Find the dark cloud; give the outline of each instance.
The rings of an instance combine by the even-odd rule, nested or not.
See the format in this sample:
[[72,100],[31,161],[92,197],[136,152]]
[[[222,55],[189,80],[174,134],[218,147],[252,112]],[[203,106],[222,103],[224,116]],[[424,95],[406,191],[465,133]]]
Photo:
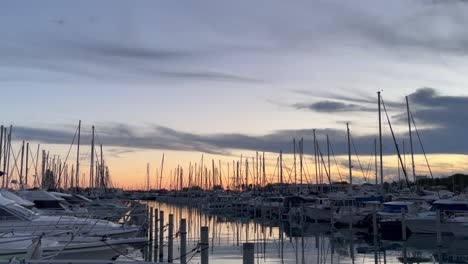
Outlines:
[[120,43],[105,43],[94,41],[71,43],[70,47],[78,51],[86,52],[95,56],[106,56],[125,59],[150,60],[163,60],[161,61],[179,60],[197,57],[202,55],[200,52],[187,50],[179,50],[168,48],[153,48],[143,47],[136,45],[131,46]]
[[220,81],[235,82],[256,83],[260,83],[264,82],[263,80],[247,77],[231,74],[219,72],[211,71],[161,71],[157,70],[152,72],[156,75],[172,79],[202,80],[211,81]]
[[[408,96],[412,113],[417,123],[442,129],[453,134],[458,133],[465,130],[468,124],[468,112],[466,108],[468,104],[468,96],[447,96],[438,94],[436,90],[432,88],[421,88]],[[406,121],[403,113],[398,117],[400,122]],[[458,140],[462,140],[463,136],[459,134]]]
[[[143,149],[150,149],[192,151],[225,155],[229,155],[232,149],[251,151],[277,152],[292,153],[293,149],[293,138],[299,139],[304,138],[304,151],[309,154],[313,153],[313,143],[314,129],[288,130],[279,130],[265,135],[231,134],[227,133],[211,134],[196,134],[156,125],[144,127],[133,127],[128,125],[115,123],[97,125],[97,144],[102,144],[108,148],[113,149],[112,154],[117,156],[125,152],[119,152],[120,147],[126,150]],[[459,140],[464,137],[464,131],[444,128],[420,129],[421,140],[426,144],[424,147],[427,153],[465,153],[468,148],[468,141]],[[27,127],[14,127],[14,138],[53,144],[71,144],[75,132],[62,130],[57,125],[57,129],[47,129]],[[316,129],[316,135],[323,153],[326,149],[326,134],[330,137],[335,155],[347,154],[347,138],[344,125],[342,129]],[[359,154],[366,154],[373,155],[375,135],[353,135],[353,142]],[[386,133],[383,138],[384,154],[396,154],[395,146],[391,137]],[[396,135],[401,150],[402,140],[408,141],[408,134],[403,132]],[[418,141],[414,134],[415,153],[422,153]],[[82,142],[87,145],[91,138],[88,133],[83,133]]]
[[327,101],[322,101],[314,103],[309,104],[297,103],[292,106],[298,109],[304,109],[319,112],[333,113],[338,112],[356,112],[371,111],[375,111],[375,109],[370,107],[362,106],[355,104],[349,104],[337,101],[331,101],[325,100]]

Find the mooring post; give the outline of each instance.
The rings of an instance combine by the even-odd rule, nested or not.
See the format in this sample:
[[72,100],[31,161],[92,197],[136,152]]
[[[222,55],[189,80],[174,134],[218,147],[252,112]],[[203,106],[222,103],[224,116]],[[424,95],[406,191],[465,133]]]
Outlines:
[[186,264],[187,261],[186,260],[187,243],[186,239],[187,235],[187,230],[186,219],[181,219],[180,224],[180,264]]
[[158,258],[157,256],[158,248],[158,244],[159,234],[158,229],[159,231],[158,218],[159,212],[157,208],[155,208],[154,211],[154,243],[154,250],[153,258],[154,262],[156,262]]
[[168,233],[168,262],[171,263],[173,262],[173,248],[174,230],[174,218],[173,214],[169,214]]
[[149,211],[149,207],[146,203],[145,207],[144,216],[146,220],[145,219],[146,223],[146,238],[150,239],[149,238],[149,230],[150,224]]
[[149,239],[149,243],[150,241],[150,244],[153,239],[153,223],[154,225],[153,218],[153,211],[150,207],[149,212],[149,227],[148,229],[149,235],[148,234]]
[[406,225],[405,210],[403,207],[401,210],[401,218],[402,234],[402,240],[405,241],[407,240]]
[[254,243],[244,243],[243,246],[243,264],[253,264],[255,263],[254,258],[254,247],[255,249]]
[[147,260],[150,261],[152,260],[153,256],[152,257],[153,252],[152,248],[153,238],[153,226],[154,224],[153,211],[151,207],[147,207],[149,208],[149,238],[147,248],[147,256],[148,254]]
[[164,211],[160,211],[159,223],[160,228],[159,233],[159,262],[163,262],[164,253],[163,249],[165,248],[163,247],[164,241]]
[[201,243],[201,264],[208,264],[209,262],[209,232],[208,234],[209,230],[208,227],[204,226],[205,227],[201,227],[201,239],[200,237]]

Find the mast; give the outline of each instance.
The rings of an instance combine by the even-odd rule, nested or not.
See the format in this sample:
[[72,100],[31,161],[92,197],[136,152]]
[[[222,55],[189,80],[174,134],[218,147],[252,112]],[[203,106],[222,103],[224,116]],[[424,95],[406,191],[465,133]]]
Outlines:
[[183,185],[184,187],[183,182],[183,169],[181,166],[179,171],[180,177],[179,175],[180,179],[179,181],[180,185],[180,191],[183,191]]
[[7,151],[8,147],[7,142],[7,128],[3,128],[3,125],[2,128],[2,132],[4,144],[3,154],[4,152],[3,159],[3,169],[4,175],[2,178],[2,188],[5,188],[5,179],[7,176],[6,166],[7,158]]
[[[79,184],[79,176],[80,154],[80,146],[81,128],[81,120],[79,120],[78,131],[77,147],[77,151],[76,168],[76,175],[75,182],[76,192],[78,192]],[[44,168],[43,167],[43,172],[44,172]],[[44,176],[44,174],[43,173],[43,178]]]
[[283,190],[283,164],[282,151],[280,151],[279,161],[280,171],[280,179],[281,189],[281,193]]
[[[2,163],[2,157],[4,157],[3,154],[3,148],[4,140],[3,142],[4,134],[4,127],[2,124],[0,127],[0,166]],[[4,170],[3,173],[5,174]],[[4,174],[2,177],[3,178]]]
[[96,187],[94,183],[94,164],[95,146],[95,128],[93,124],[92,129],[91,148],[90,167],[90,168],[89,187],[91,192],[91,189]]
[[296,188],[297,186],[297,174],[296,157],[296,140],[294,137],[293,141],[293,145],[294,161],[294,184]]
[[10,173],[10,164],[11,150],[11,146],[12,128],[14,126],[10,125],[10,128],[8,134],[8,141],[7,154],[6,159],[7,157],[6,168],[6,174],[4,177],[6,176],[5,185],[5,186],[7,189],[9,185]]
[[316,136],[315,129],[313,129],[313,133],[314,149],[314,158],[315,174],[316,182],[315,180],[317,190],[319,189],[318,182],[318,169],[317,165],[318,161],[317,154],[317,147]]
[[239,181],[240,167],[239,161],[237,161],[236,164],[236,189],[240,189]]
[[245,175],[245,190],[249,190],[249,164],[248,159],[246,156],[245,163],[246,168]]
[[263,152],[262,157],[262,170],[263,170],[262,174],[263,178],[263,188],[266,184],[266,173],[265,166],[266,168],[265,161],[265,152]]
[[257,150],[256,153],[256,171],[255,184],[255,188],[257,191],[259,184],[260,180],[259,179],[259,174],[260,176],[259,169],[259,154]]
[[212,183],[213,181],[212,187],[214,187],[215,186],[217,182],[216,183],[216,178],[217,176],[215,172],[215,162],[213,158],[212,161]]
[[230,176],[230,163],[229,161],[225,163],[227,163],[227,184],[226,182],[227,186],[226,184],[227,189],[230,189],[231,184],[230,179],[231,181]]
[[35,164],[35,173],[34,178],[33,187],[36,187],[38,183],[38,161],[40,148],[40,144],[38,144],[36,153]]
[[220,159],[219,162],[219,174],[218,172],[219,182],[222,190],[223,188],[224,190],[223,178],[222,167],[222,163]]
[[349,174],[350,186],[350,190],[352,190],[353,189],[352,184],[353,184],[352,173],[352,169],[351,152],[350,135],[349,123],[346,124],[347,128],[347,132],[348,150],[348,160]]
[[412,133],[410,113],[408,96],[406,96],[405,99],[406,99],[407,113],[408,124],[409,132],[410,147],[411,153],[412,168],[413,180],[416,185],[416,175],[415,168],[414,155],[414,151],[412,137]]
[[379,146],[380,154],[380,174],[381,188],[383,192],[383,178],[384,180],[383,171],[383,154],[382,137],[382,133],[381,114],[381,92],[379,91],[377,92],[378,96],[378,111],[379,129],[379,142],[380,148]]
[[[331,170],[330,153],[330,147],[329,136],[328,133],[326,137],[327,143],[327,154],[328,170],[330,184],[330,188],[332,186],[331,175]],[[331,192],[331,189],[330,190]]]
[[374,157],[375,173],[375,184],[377,187],[378,183],[378,170],[377,153],[377,139],[374,139]]
[[29,141],[26,145],[26,155],[25,172],[25,185],[27,190],[28,186],[27,188],[28,185],[28,177],[29,167],[28,169],[29,161]]
[[162,180],[163,176],[164,164],[164,152],[163,154],[161,164],[161,170],[160,175],[159,188],[161,191],[162,187]]
[[44,150],[42,150],[42,163],[41,165],[42,169],[41,174],[41,187],[44,188],[45,188],[45,181],[46,165],[46,151]]
[[25,142],[23,139],[22,144],[21,153],[20,170],[19,180],[20,182],[20,188],[22,188],[23,184],[23,168],[24,156],[25,146]]
[[149,184],[150,186],[150,163],[147,163],[147,167],[146,180],[146,189],[148,192],[150,188]]
[[100,186],[101,184],[100,188],[106,188],[107,186],[107,182],[105,178],[105,171],[103,156],[103,146],[104,145],[100,144],[100,179],[101,177]]
[[299,145],[300,149],[300,186],[302,192],[303,178],[303,138],[301,138],[300,143],[300,147]]

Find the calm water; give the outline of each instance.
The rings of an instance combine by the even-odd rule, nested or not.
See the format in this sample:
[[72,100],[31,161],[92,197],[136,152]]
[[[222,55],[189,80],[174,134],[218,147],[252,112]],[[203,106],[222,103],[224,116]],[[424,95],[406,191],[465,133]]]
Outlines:
[[[206,214],[197,209],[155,202],[147,202],[152,207],[165,212],[165,223],[167,224],[169,214],[174,214],[174,234],[179,230],[179,221],[183,218],[187,219],[187,253],[195,248],[200,239],[200,226],[208,226],[210,238],[209,260],[213,264],[221,264],[242,263],[242,244],[246,242],[255,243],[255,263],[261,264],[282,263],[395,263],[468,263],[468,240],[459,240],[449,237],[444,237],[444,247],[440,249],[435,248],[435,236],[411,236],[405,244],[399,241],[379,241],[380,245],[384,249],[376,251],[373,245],[373,238],[364,235],[366,230],[344,228],[331,233],[328,224],[308,224],[302,229],[281,225],[256,219],[226,218]],[[189,263],[199,263],[199,256],[196,252],[188,255],[187,259],[191,259]],[[179,257],[179,236],[174,241],[174,258]],[[136,251],[132,256],[138,259],[142,259],[142,254]],[[167,262],[167,244],[164,248],[164,261]],[[166,229],[164,237],[168,236]]]

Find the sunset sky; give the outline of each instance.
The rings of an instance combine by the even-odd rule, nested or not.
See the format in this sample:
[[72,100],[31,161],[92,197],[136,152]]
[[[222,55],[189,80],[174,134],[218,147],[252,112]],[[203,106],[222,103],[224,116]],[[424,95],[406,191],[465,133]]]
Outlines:
[[[165,152],[167,174],[179,164],[187,169],[190,162],[199,162],[203,153],[205,161],[221,160],[226,174],[228,164],[242,156],[253,158],[257,151],[266,152],[269,173],[273,174],[278,152],[284,151],[286,167],[292,167],[293,138],[304,138],[304,152],[313,154],[312,130],[316,128],[322,149],[326,149],[324,138],[329,133],[342,176],[346,179],[346,123],[349,122],[359,160],[353,155],[354,173],[362,177],[358,162],[367,170],[377,132],[377,91],[381,90],[400,148],[403,140],[409,153],[405,96],[409,96],[410,106],[435,176],[467,171],[468,140],[465,135],[468,122],[467,58],[468,52],[468,4],[462,1],[360,1],[359,5],[351,1],[282,1],[270,0],[248,1],[75,1],[25,1],[9,0],[0,2],[0,87],[2,108],[0,122],[6,126],[13,125],[13,152],[18,153],[20,140],[29,140],[34,151],[37,146],[65,159],[79,120],[83,122],[82,172],[89,174],[89,147],[91,126],[96,125],[97,142],[104,145],[104,154],[116,187],[137,188],[144,186],[147,162],[151,163],[151,173],[153,178]],[[397,160],[386,117],[382,114],[384,134],[385,180],[396,178]],[[428,171],[417,136],[414,134],[417,174],[427,175]],[[74,146],[69,156],[70,165],[77,158]],[[312,175],[313,158],[309,155],[306,162]],[[338,169],[335,165],[331,175],[338,180]]]

